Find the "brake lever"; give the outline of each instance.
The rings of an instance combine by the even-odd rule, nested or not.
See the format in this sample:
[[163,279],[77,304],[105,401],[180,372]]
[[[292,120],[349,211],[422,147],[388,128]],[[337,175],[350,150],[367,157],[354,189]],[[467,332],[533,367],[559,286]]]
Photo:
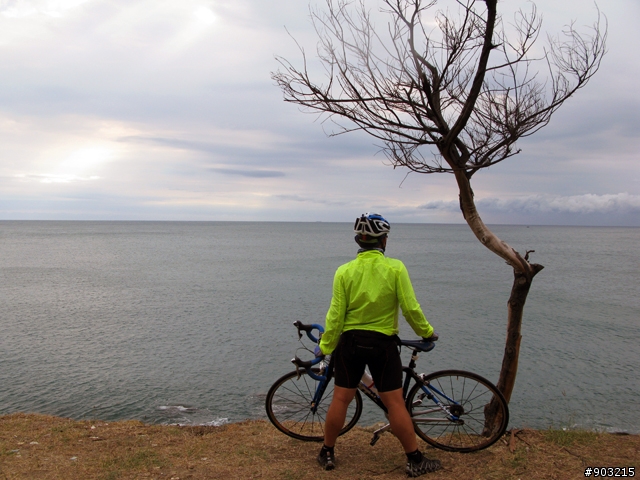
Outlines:
[[300,341],[302,337],[302,334],[300,328],[302,324],[299,320],[297,322],[296,320],[293,324],[297,329],[297,331],[298,335]]
[[300,372],[300,368],[298,363],[300,360],[296,355],[291,361],[295,366],[296,376],[297,374],[297,379],[299,380],[301,376]]

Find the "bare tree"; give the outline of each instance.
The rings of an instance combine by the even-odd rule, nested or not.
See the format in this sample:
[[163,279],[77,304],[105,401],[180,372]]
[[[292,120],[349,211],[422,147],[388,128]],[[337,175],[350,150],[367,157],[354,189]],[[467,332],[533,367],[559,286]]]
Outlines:
[[541,30],[541,19],[533,3],[530,12],[517,11],[512,22],[505,23],[497,12],[497,0],[381,0],[381,13],[389,16],[384,28],[377,28],[364,0],[326,0],[326,11],[312,10],[311,15],[319,39],[318,56],[327,76],[313,81],[303,48],[304,63],[301,70],[278,56],[282,68],[272,76],[283,91],[285,100],[329,116],[338,127],[333,135],[362,129],[383,143],[382,148],[392,165],[427,174],[444,172],[453,174],[459,189],[460,207],[466,221],[479,241],[513,267],[515,277],[508,305],[507,338],[498,387],[509,401],[515,382],[520,344],[523,309],[532,280],[543,267],[529,261],[530,250],[523,256],[491,232],[481,219],[475,206],[470,180],[478,170],[494,165],[520,152],[516,145],[518,139],[531,135],[549,123],[553,113],[595,74],[605,53],[606,19],[603,27],[599,11],[597,21],[584,33],[579,33],[571,23],[558,37],[548,37],[544,49],[537,46]]

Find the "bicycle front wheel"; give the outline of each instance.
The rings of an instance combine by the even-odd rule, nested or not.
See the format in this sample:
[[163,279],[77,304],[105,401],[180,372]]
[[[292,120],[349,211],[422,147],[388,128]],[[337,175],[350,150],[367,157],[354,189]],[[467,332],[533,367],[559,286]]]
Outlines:
[[[277,429],[289,436],[303,441],[323,441],[324,433],[326,414],[333,395],[333,379],[329,383],[321,400],[314,412],[312,408],[312,402],[319,382],[301,371],[299,376],[295,371],[283,376],[275,382],[268,392],[266,399],[266,412],[269,419]],[[362,398],[358,390],[348,409],[345,424],[339,435],[345,433],[355,426],[362,412]]]
[[507,402],[499,390],[490,382],[477,374],[455,370],[448,370],[434,373],[424,377],[424,387],[418,382],[409,392],[406,405],[412,417],[416,432],[422,439],[433,446],[447,451],[470,452],[484,449],[496,442],[505,432],[509,418]]

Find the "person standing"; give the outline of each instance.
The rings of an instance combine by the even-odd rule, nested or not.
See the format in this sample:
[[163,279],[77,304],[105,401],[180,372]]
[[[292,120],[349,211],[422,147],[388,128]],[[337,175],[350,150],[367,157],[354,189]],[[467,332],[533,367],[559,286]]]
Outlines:
[[402,261],[384,256],[391,224],[380,215],[366,213],[355,220],[355,241],[360,247],[355,259],[339,267],[334,275],[332,300],[326,318],[325,331],[316,350],[316,355],[333,355],[335,374],[335,389],[325,422],[324,444],[317,458],[321,467],[327,471],[335,468],[334,446],[345,421],[348,406],[353,399],[359,382],[368,366],[381,399],[388,411],[388,416],[393,432],[402,445],[407,456],[405,473],[412,478],[441,468],[441,461],[426,459],[419,449],[412,420],[405,406],[402,390],[402,364],[399,351],[398,324],[398,307],[416,334],[432,341],[437,340],[437,335],[425,317],[417,300],[406,268]]

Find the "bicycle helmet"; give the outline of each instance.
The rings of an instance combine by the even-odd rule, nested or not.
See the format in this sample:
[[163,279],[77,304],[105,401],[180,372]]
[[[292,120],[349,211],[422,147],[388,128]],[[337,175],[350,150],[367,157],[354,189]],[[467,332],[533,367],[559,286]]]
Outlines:
[[354,232],[359,235],[360,235],[363,240],[367,237],[373,237],[373,239],[377,239],[389,233],[391,224],[380,215],[376,213],[366,213],[356,219],[354,226]]

